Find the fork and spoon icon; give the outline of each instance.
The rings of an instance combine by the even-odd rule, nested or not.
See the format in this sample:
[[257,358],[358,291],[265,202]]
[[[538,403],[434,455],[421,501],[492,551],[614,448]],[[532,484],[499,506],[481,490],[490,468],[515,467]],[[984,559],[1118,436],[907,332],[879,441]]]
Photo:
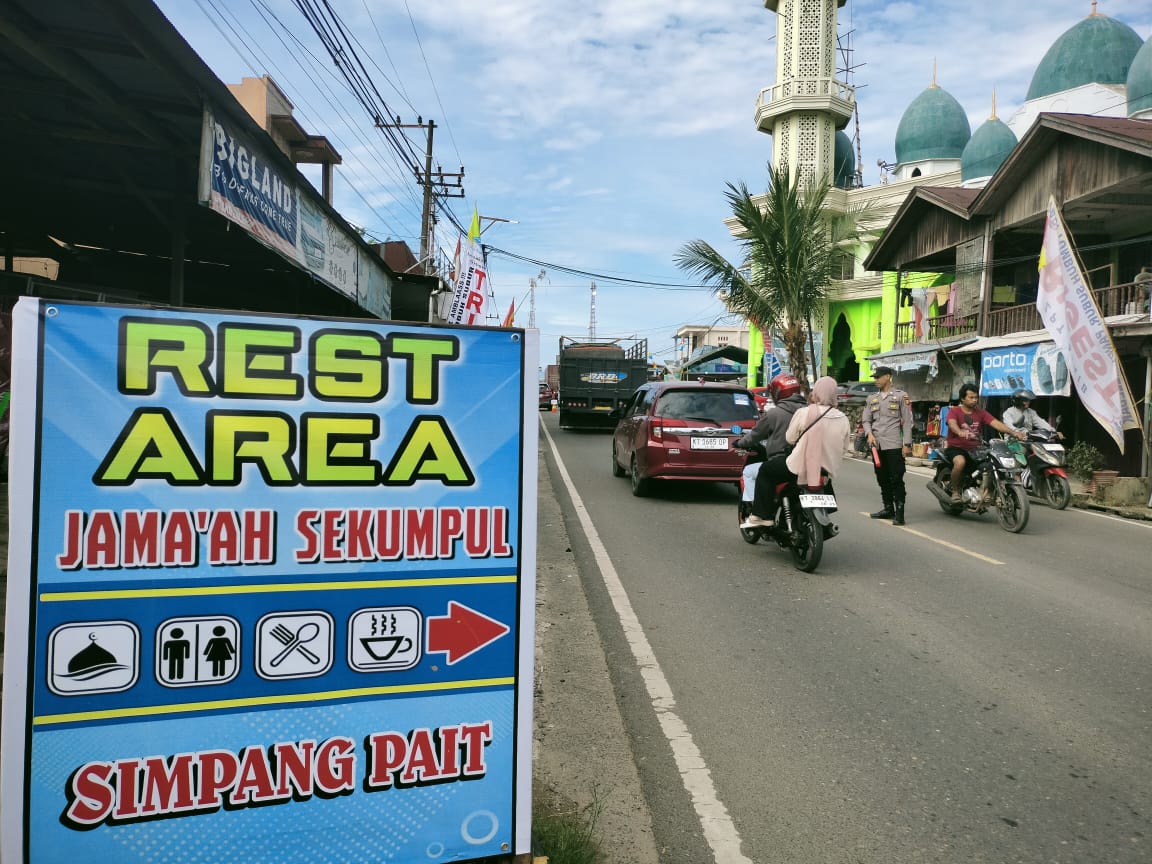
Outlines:
[[269,666],[274,668],[278,666],[294,652],[299,654],[312,664],[321,665],[321,658],[304,644],[316,639],[320,632],[320,626],[315,622],[307,622],[302,625],[294,632],[283,623],[277,623],[267,632],[285,647],[269,661]]

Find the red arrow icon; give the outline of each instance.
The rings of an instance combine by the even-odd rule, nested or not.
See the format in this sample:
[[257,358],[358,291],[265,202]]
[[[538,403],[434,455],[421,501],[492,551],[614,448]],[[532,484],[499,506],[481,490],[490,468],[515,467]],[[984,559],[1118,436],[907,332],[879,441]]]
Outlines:
[[427,652],[447,652],[447,664],[452,665],[484,647],[509,632],[510,628],[504,624],[454,601],[449,601],[447,616],[428,618]]

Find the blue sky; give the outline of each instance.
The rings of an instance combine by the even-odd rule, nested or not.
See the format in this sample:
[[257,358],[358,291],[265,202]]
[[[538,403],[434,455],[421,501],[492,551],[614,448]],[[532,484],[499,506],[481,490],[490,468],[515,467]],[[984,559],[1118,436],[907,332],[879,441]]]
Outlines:
[[[465,198],[448,202],[466,225],[475,206],[481,214],[515,222],[488,224],[482,240],[491,246],[546,263],[535,293],[535,322],[541,333],[541,363],[551,362],[559,336],[586,336],[590,330],[591,282],[596,281],[596,335],[646,337],[657,360],[672,356],[674,331],[681,325],[728,321],[719,302],[674,267],[673,255],[684,242],[702,237],[733,258],[738,254],[723,225],[725,181],[745,181],[754,192],[763,189],[772,139],[754,128],[753,113],[759,91],[774,82],[776,16],[758,0],[590,0],[575,4],[545,0],[328,0],[356,40],[367,70],[392,112],[410,124],[418,115],[436,120],[435,159],[445,172],[465,167]],[[894,134],[903,110],[930,83],[935,60],[937,82],[961,102],[974,128],[989,116],[993,89],[1002,120],[1021,104],[1034,68],[1053,41],[1091,11],[1091,0],[1034,0],[975,5],[968,0],[850,0],[840,11],[840,33],[851,32],[866,185],[878,182],[877,160],[894,161]],[[162,11],[223,81],[269,73],[294,102],[297,117],[310,133],[327,135],[344,157],[335,186],[335,205],[351,221],[379,239],[403,239],[419,250],[419,191],[336,74],[315,34],[293,0],[157,0]],[[529,325],[529,282],[542,267],[495,253],[488,259],[499,319],[515,300],[517,326]],[[1098,10],[1133,27],[1143,39],[1152,35],[1152,5],[1146,0],[1100,0]],[[438,244],[450,251],[457,239],[451,225],[441,221]],[[604,278],[576,276],[549,264],[588,271]],[[658,287],[614,282],[614,278],[667,284]]]

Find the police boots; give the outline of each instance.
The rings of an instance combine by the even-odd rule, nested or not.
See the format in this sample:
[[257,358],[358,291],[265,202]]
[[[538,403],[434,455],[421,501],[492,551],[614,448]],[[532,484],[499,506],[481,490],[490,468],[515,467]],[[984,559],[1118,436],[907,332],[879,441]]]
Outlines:
[[894,506],[894,513],[892,519],[892,524],[898,526],[905,525],[905,509],[904,502],[897,502]]
[[871,519],[892,519],[895,515],[895,513],[891,499],[885,497],[883,500],[883,509],[869,514]]

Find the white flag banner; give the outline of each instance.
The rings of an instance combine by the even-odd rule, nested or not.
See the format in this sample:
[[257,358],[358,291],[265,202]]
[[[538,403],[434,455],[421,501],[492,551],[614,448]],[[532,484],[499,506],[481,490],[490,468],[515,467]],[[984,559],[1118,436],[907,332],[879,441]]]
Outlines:
[[471,325],[485,323],[484,311],[486,286],[485,287],[486,274],[482,251],[479,244],[479,216],[474,213],[471,227],[467,238],[461,238],[457,248],[454,292],[445,317],[448,323]]
[[1091,290],[1079,268],[1070,239],[1053,197],[1050,197],[1039,266],[1039,283],[1036,305],[1045,326],[1066,359],[1075,389],[1089,412],[1108,432],[1123,454],[1125,430],[1141,428],[1128,387],[1109,333]]

